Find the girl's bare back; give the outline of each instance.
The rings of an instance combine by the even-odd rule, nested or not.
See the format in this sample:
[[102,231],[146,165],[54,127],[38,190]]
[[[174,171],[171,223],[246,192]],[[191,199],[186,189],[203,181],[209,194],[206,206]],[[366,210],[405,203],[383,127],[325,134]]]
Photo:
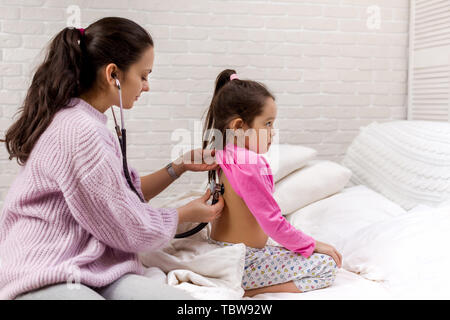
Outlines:
[[224,184],[224,188],[225,190],[223,196],[225,204],[221,216],[212,222],[211,238],[215,240],[233,243],[244,243],[246,246],[256,248],[263,248],[266,244],[268,237],[261,228],[242,198],[237,195],[222,170],[219,177],[219,182]]

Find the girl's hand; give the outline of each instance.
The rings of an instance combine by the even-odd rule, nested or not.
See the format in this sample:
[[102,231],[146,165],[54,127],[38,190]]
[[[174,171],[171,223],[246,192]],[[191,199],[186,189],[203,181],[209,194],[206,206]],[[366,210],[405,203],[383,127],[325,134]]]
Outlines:
[[219,166],[215,160],[215,149],[207,149],[197,148],[199,149],[194,149],[184,154],[173,163],[182,163],[184,171],[205,171],[216,170]]
[[211,195],[211,191],[209,187],[203,196],[190,202],[183,206],[177,209],[179,217],[179,223],[188,222],[210,222],[215,219],[219,217],[222,212],[224,206],[224,202],[223,198],[220,194],[218,202],[213,205],[206,204]]
[[330,245],[316,240],[316,245],[314,251],[314,252],[326,254],[332,257],[339,269],[342,265],[342,256],[334,247]]

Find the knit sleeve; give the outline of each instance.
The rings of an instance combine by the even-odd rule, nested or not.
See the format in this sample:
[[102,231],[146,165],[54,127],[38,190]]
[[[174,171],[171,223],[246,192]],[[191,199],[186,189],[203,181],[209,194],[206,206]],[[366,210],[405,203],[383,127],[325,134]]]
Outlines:
[[137,170],[129,165],[128,166],[129,170],[131,179],[133,184],[140,195],[144,200],[145,198],[143,194],[141,186],[141,182],[139,174]]
[[221,167],[235,192],[242,198],[264,232],[278,243],[290,250],[301,254],[307,258],[313,253],[315,246],[315,240],[301,231],[293,227],[285,218],[282,214],[281,210],[272,194],[273,190],[273,181],[271,176],[267,175],[267,169],[261,161],[257,164],[221,164]]
[[[155,209],[148,204],[141,202],[137,195],[129,187],[122,169],[122,159],[117,158],[117,154],[100,144],[96,146],[97,152],[90,150],[81,149],[73,160],[69,171],[75,176],[71,178],[71,185],[64,187],[66,201],[75,220],[85,229],[99,240],[112,247],[128,252],[140,252],[158,249],[165,245],[174,237],[178,221],[178,211],[174,208],[165,208]],[[139,178],[136,169],[131,169],[130,175],[137,190],[142,194]],[[92,144],[84,144],[88,147]]]

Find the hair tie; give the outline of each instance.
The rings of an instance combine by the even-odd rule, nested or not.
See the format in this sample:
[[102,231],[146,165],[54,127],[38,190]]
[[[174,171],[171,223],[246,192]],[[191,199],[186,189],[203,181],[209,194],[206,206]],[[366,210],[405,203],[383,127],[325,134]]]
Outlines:
[[239,79],[238,75],[235,73],[231,75],[230,76],[230,81],[234,80],[235,79]]
[[85,30],[84,28],[78,28],[77,31],[78,29],[81,34],[81,36],[84,36]]

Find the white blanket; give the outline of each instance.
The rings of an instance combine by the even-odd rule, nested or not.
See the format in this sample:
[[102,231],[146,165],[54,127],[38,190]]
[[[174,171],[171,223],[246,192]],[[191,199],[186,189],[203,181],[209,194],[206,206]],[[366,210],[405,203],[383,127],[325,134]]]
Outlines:
[[[186,291],[195,298],[202,299],[239,299],[243,297],[244,291],[241,286],[245,259],[245,244],[223,247],[207,242],[210,229],[209,225],[195,235],[188,238],[172,240],[169,246],[155,252],[144,252],[139,255],[142,262],[148,268],[146,276],[157,278],[170,285]],[[179,207],[203,195],[205,184],[198,189],[187,192],[161,206]],[[197,224],[187,223],[179,226],[178,232],[183,232]]]
[[[177,287],[188,292],[194,297],[200,299],[239,299],[243,296],[244,292],[241,286],[241,282],[243,274],[245,257],[245,244],[239,244],[232,246],[222,247],[209,243],[204,240],[194,239],[178,239],[172,241],[171,245],[157,252],[142,254],[141,259],[145,266],[158,268],[167,274],[167,283],[172,286]],[[148,274],[152,276],[154,270]]]

